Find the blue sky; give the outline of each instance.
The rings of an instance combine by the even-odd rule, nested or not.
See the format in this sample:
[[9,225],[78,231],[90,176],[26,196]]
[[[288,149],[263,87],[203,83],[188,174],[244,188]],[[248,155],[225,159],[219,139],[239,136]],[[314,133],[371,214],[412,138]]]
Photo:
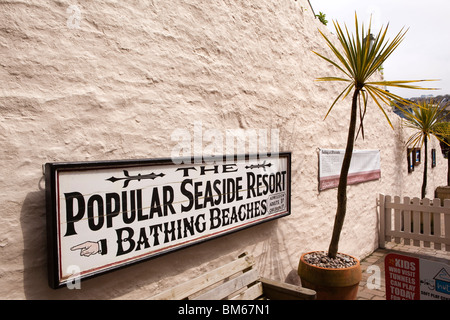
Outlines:
[[424,83],[420,86],[439,88],[440,90],[426,91],[428,90],[389,89],[393,92],[407,98],[420,96],[426,94],[438,95],[443,94],[450,94],[450,0],[429,0],[425,1],[411,0],[309,0],[315,13],[323,12],[329,22],[328,27],[333,33],[334,29],[332,20],[336,20],[341,24],[345,23],[350,30],[354,30],[354,13],[358,13],[358,20],[366,23],[367,25],[372,15],[372,30],[378,30],[389,23],[389,34],[391,39],[404,27],[409,29],[403,41],[397,49],[384,64],[384,72],[385,80],[440,79],[438,81]]

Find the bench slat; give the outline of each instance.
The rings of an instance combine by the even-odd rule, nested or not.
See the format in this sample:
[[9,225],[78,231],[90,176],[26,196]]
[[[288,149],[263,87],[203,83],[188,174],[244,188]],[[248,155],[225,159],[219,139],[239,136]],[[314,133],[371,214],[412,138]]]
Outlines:
[[230,300],[254,300],[262,296],[263,294],[263,287],[261,282],[259,282],[254,285],[248,288],[244,291],[231,298]]
[[236,273],[251,267],[255,264],[252,256],[244,255],[238,259],[189,281],[181,283],[179,285],[162,292],[150,298],[152,300],[180,300],[185,299],[193,294],[202,290]]
[[316,299],[316,291],[260,277],[257,270],[254,267],[255,263],[253,257],[245,253],[236,260],[196,278],[182,283],[150,298],[153,300],[164,300],[171,299],[176,300],[189,299],[206,300],[233,299],[252,300],[260,298],[265,298],[277,300],[293,299],[297,300],[312,299]]
[[249,271],[242,274],[241,275],[226,282],[194,298],[196,300],[220,300],[225,298],[235,292],[258,280],[259,276],[257,270],[253,269]]
[[316,292],[313,290],[307,288],[301,287],[286,283],[282,283],[280,282],[265,278],[259,278],[262,284],[265,297],[272,300],[314,300],[316,297]]

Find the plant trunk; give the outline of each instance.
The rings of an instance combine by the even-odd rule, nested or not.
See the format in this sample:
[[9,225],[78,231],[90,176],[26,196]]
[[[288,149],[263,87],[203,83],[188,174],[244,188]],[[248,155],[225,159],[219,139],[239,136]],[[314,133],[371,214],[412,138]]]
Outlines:
[[329,246],[328,255],[331,258],[335,258],[338,251],[339,240],[346,213],[347,195],[347,179],[353,151],[355,135],[357,112],[357,100],[360,89],[356,87],[352,100],[351,115],[347,140],[347,144],[341,169],[337,195],[337,208],[331,241]]
[[424,156],[423,154],[424,160],[424,166],[423,177],[423,181],[421,193],[422,199],[425,198],[426,193],[427,179],[427,164],[428,160],[427,153],[427,137],[425,134],[424,139]]

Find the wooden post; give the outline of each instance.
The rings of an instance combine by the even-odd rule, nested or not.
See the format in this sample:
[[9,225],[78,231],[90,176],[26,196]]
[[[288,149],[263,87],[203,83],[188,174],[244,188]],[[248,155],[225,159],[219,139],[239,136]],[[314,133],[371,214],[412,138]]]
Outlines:
[[[403,210],[403,215],[404,221],[403,219],[404,224],[403,225],[405,234],[404,239],[404,244],[406,245],[410,245],[411,241],[410,237],[412,232],[412,226],[411,211],[409,210]],[[411,202],[410,198],[408,197],[404,197],[403,202],[405,204],[410,204]]]
[[434,249],[438,250],[442,250],[442,243],[437,241],[439,241],[442,236],[441,227],[441,213],[437,210],[439,210],[441,204],[440,199],[436,198],[434,199],[433,200],[433,208],[437,208],[436,209],[433,213],[433,235],[439,240],[435,241],[434,244]]
[[[450,214],[445,214],[444,219],[444,229],[445,237],[448,239],[450,236]],[[450,199],[445,199],[444,202],[444,207],[446,208],[450,208]],[[450,244],[449,246],[446,242],[445,249],[446,251],[450,251]]]
[[[401,200],[400,196],[394,196],[394,204],[395,204],[399,205],[395,207],[394,210],[394,231],[396,232],[400,232],[402,231],[401,224],[402,213],[402,209],[400,209]],[[395,243],[399,244],[401,241],[401,237],[399,236],[395,236],[394,239]]]
[[[413,221],[413,231],[414,235],[419,235],[421,234],[420,229],[421,231],[421,223],[420,204],[420,199],[416,197],[412,199],[412,203],[414,207],[412,215]],[[413,240],[413,245],[416,246],[420,246],[420,240],[416,239]]]
[[379,212],[380,216],[379,239],[379,247],[381,248],[385,248],[385,202],[385,198],[384,194],[379,194]]

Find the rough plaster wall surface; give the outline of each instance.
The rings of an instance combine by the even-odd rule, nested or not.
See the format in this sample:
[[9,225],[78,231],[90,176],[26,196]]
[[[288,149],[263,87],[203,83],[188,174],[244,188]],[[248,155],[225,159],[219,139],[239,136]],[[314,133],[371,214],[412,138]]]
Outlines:
[[[256,257],[260,271],[265,276],[284,281],[297,266],[301,253],[310,250],[327,250],[336,206],[336,189],[318,192],[318,148],[345,148],[350,100],[339,102],[325,121],[323,117],[340,89],[339,85],[314,82],[316,77],[334,74],[335,70],[315,56],[311,51],[328,52],[317,30],[334,37],[313,15],[307,1],[280,0],[267,2],[178,0],[172,1],[78,1],[79,16],[68,8],[74,3],[67,1],[7,1],[0,2],[0,76],[2,80],[0,95],[0,147],[1,157],[0,176],[2,213],[0,227],[0,299],[142,299],[232,260],[241,252],[248,251]],[[46,255],[45,195],[41,165],[48,162],[169,157],[177,142],[171,139],[174,129],[185,129],[192,134],[196,123],[200,123],[203,130],[216,129],[223,133],[232,129],[279,130],[280,151],[292,151],[292,214],[288,217],[260,225],[82,282],[81,290],[51,289],[47,286]],[[381,179],[348,187],[348,212],[342,235],[340,250],[362,258],[377,248],[377,223],[376,198],[378,193],[419,196],[423,166],[411,174],[407,173],[404,142],[409,134],[394,114],[387,109],[395,128],[390,129],[382,113],[371,103],[366,117],[365,140],[358,139],[355,149],[381,149]],[[445,163],[436,140],[431,145],[438,149],[437,167],[429,170],[428,195],[432,195],[435,187],[445,184]]]

